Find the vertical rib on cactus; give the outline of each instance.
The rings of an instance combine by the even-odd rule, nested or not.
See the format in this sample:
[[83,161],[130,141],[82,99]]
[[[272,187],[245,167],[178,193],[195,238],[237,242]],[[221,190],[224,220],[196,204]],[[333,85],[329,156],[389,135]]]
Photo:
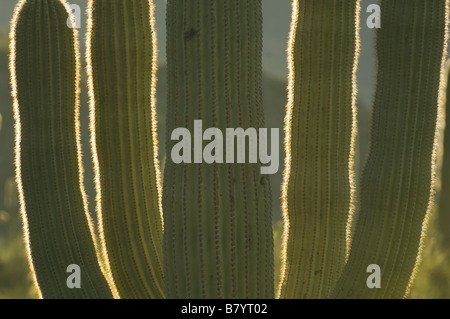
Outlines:
[[[407,295],[420,255],[423,237],[432,204],[432,200],[435,169],[438,122],[440,118],[439,94],[443,94],[444,75],[443,70],[447,36],[446,25],[448,21],[449,0],[397,0],[381,2],[382,28],[377,30],[378,75],[372,122],[371,149],[361,180],[360,210],[348,262],[333,292],[332,297],[345,298],[401,298]],[[368,289],[366,282],[369,275],[366,271],[369,264],[378,264],[381,269],[381,288]]]
[[359,53],[359,0],[330,1],[324,0],[295,0],[293,4],[293,12],[289,48],[289,65],[290,69],[289,90],[289,100],[285,122],[286,142],[286,159],[283,188],[283,213],[284,227],[282,276],[278,296],[282,298],[325,298],[336,281],[345,263],[346,249],[347,224],[353,211],[353,163],[356,128],[356,70]]
[[87,59],[90,93],[91,119],[91,139],[96,177],[97,199],[97,211],[99,218],[103,257],[109,267],[120,297],[125,298],[160,298],[164,296],[163,287],[162,254],[162,227],[159,174],[155,104],[156,58],[156,36],[153,23],[153,0],[89,0],[88,19]]
[[[271,218],[270,186],[266,175],[260,175],[260,164],[175,164],[168,155],[164,173],[163,211],[165,224],[164,235],[164,254],[166,293],[168,298],[273,298],[273,244]],[[258,128],[263,126],[261,78],[262,31],[261,0],[169,0],[167,10],[168,50],[168,86],[167,149],[169,153],[176,142],[170,140],[174,128],[185,127],[193,134],[194,120],[202,120],[204,129],[215,127],[225,132],[226,128]]]
[[[108,298],[112,297],[109,287],[101,271],[96,255],[83,181],[83,170],[81,156],[79,117],[79,95],[80,65],[76,30],[67,27],[66,23],[70,9],[65,1],[55,0],[27,0],[18,3],[11,25],[10,66],[12,91],[16,126],[16,179],[19,192],[25,235],[29,258],[35,280],[40,292],[40,296],[46,298]],[[81,289],[69,289],[66,284],[67,276],[66,269],[71,264],[78,264],[81,269]]]

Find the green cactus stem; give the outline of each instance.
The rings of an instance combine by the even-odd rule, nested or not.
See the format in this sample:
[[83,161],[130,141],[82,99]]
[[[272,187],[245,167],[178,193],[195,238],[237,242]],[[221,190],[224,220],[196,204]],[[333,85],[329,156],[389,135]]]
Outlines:
[[[444,93],[444,53],[446,49],[449,0],[397,0],[381,2],[381,12],[382,26],[377,32],[378,74],[372,121],[371,145],[368,159],[364,169],[361,182],[359,215],[347,264],[331,296],[339,298],[401,298],[407,296],[419,259],[427,223],[432,207],[439,125],[441,119],[439,97]],[[366,268],[372,264],[379,265],[381,272],[381,288],[369,288],[367,284],[369,274]]]
[[164,298],[162,248],[162,225],[160,178],[157,143],[157,134],[155,106],[156,40],[153,17],[154,5],[152,0],[90,0],[88,10],[87,59],[89,82],[91,117],[91,141],[96,178],[97,202],[103,258],[111,273],[117,291],[121,298]]
[[[66,24],[70,8],[64,0],[23,0],[18,3],[11,25],[10,65],[12,92],[16,125],[16,178],[19,194],[28,254],[35,281],[42,298],[111,298],[112,294],[98,262],[93,237],[93,231],[83,184],[83,172],[80,141],[79,106],[80,59],[78,51],[77,31]],[[70,273],[66,273],[68,266],[76,263],[80,268],[81,288],[68,288],[67,281]]]
[[[164,174],[163,194],[164,238],[163,243],[166,293],[168,298],[273,298],[273,246],[271,212],[271,195],[268,177],[260,174],[261,163],[232,164],[216,163],[175,164],[168,153]],[[172,131],[177,128],[188,128],[192,134],[195,120],[202,120],[204,129],[213,127],[225,132],[226,128],[263,128],[262,94],[261,90],[262,16],[260,0],[169,0],[167,9],[168,83],[167,152],[178,142],[171,140]]]
[[281,278],[278,297],[283,298],[325,298],[337,280],[345,262],[346,250],[347,225],[353,212],[354,190],[354,155],[356,127],[356,70],[359,54],[359,22],[360,2],[355,0],[334,1],[322,0],[295,0],[293,4],[293,12],[289,48],[289,65],[290,69],[289,90],[289,99],[285,124],[286,139],[285,143],[286,153],[282,203],[284,228]]

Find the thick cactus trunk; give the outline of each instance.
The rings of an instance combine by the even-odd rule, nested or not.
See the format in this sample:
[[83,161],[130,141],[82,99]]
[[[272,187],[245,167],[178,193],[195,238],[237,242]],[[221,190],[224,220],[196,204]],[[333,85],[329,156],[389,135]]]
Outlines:
[[89,5],[89,25],[87,45],[87,57],[90,93],[91,121],[91,139],[96,177],[97,205],[104,262],[109,266],[119,295],[123,298],[161,298],[165,295],[163,291],[162,236],[162,219],[160,205],[159,165],[157,158],[157,138],[155,104],[156,58],[156,36],[153,24],[153,0],[90,0]]
[[[81,153],[79,119],[79,99],[80,61],[76,30],[67,27],[68,7],[65,1],[53,0],[29,0],[20,2],[17,6],[12,23],[11,36],[10,68],[16,127],[16,176],[20,198],[26,241],[33,273],[42,298],[108,298],[112,297],[109,287],[101,271],[96,256],[83,182],[83,169],[81,159]],[[81,288],[70,289],[66,282],[69,275],[66,271],[70,264],[79,264],[81,272]]]
[[293,12],[289,48],[290,71],[289,92],[289,100],[286,119],[286,164],[283,188],[283,211],[284,217],[283,260],[281,284],[279,294],[280,298],[325,298],[336,281],[345,263],[347,227],[353,208],[354,173],[353,162],[356,127],[356,70],[359,52],[359,39],[358,30],[360,6],[358,0],[331,1],[325,0],[295,0],[293,4]]
[[188,128],[193,135],[194,120],[202,120],[204,129],[215,127],[225,132],[226,128],[258,128],[263,126],[263,114],[261,92],[262,19],[260,0],[169,0],[167,16],[168,40],[168,76],[167,149],[168,153],[164,176],[163,208],[165,225],[164,238],[164,256],[166,289],[168,298],[273,298],[273,246],[271,216],[271,195],[267,175],[260,175],[260,164],[184,164],[174,164],[169,153],[177,142],[171,140],[172,131],[177,128]]
[[[419,257],[425,228],[431,208],[435,168],[438,122],[440,118],[439,94],[444,94],[444,55],[447,37],[446,26],[448,22],[448,0],[398,0],[381,2],[382,26],[377,35],[378,75],[372,122],[371,148],[361,181],[360,211],[348,262],[331,296],[341,298],[404,298],[411,283]],[[375,263],[381,268],[381,288],[368,288],[366,282],[368,278],[367,267]]]

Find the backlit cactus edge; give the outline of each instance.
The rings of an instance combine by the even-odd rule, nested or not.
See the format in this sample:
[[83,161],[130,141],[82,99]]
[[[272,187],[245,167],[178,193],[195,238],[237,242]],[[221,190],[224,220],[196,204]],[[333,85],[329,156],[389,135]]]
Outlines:
[[[286,110],[285,169],[283,188],[283,259],[280,287],[273,286],[274,268],[269,178],[259,173],[260,164],[176,164],[167,159],[163,182],[159,167],[155,108],[156,38],[153,17],[153,0],[90,0],[88,5],[87,68],[90,103],[90,127],[97,196],[96,203],[100,238],[97,242],[84,188],[79,121],[80,60],[76,30],[66,26],[70,10],[65,0],[20,0],[16,8],[10,33],[10,73],[16,125],[16,175],[30,264],[41,298],[314,298],[405,298],[419,261],[422,243],[433,200],[437,148],[445,89],[444,68],[449,0],[412,0],[380,1],[383,25],[377,35],[378,75],[373,117],[370,154],[360,182],[355,176],[354,157],[356,132],[356,72],[359,55],[359,0],[293,0],[293,13],[289,46],[289,102]],[[261,0],[169,0],[167,10],[168,98],[167,151],[174,145],[170,135],[176,127],[192,128],[195,119],[202,119],[205,126],[223,129],[230,127],[259,128],[264,126],[261,85],[262,23]],[[66,266],[77,263],[82,269],[83,288],[70,290],[66,285]],[[379,290],[366,287],[367,265],[380,264],[383,284]]]

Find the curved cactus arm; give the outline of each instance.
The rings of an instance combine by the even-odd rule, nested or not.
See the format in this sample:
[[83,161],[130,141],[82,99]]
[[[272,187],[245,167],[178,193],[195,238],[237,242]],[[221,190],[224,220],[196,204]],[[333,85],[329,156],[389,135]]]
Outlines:
[[[42,298],[111,298],[112,294],[98,263],[93,237],[93,230],[88,210],[86,196],[83,184],[83,169],[81,157],[79,114],[79,98],[80,62],[76,29],[68,28],[66,23],[70,9],[64,0],[49,0],[45,1],[30,0],[18,2],[11,25],[10,44],[10,69],[15,121],[16,145],[16,176],[24,225],[24,229],[29,259],[36,284]],[[67,282],[69,275],[66,271],[73,263],[80,267],[81,288],[69,288]]]
[[91,116],[90,121],[91,138],[97,195],[97,212],[99,220],[103,257],[119,294],[123,298],[163,298],[162,224],[160,177],[158,158],[155,95],[156,71],[156,36],[154,27],[153,0],[90,0],[88,6],[87,58]]
[[354,154],[356,131],[356,72],[359,55],[359,23],[360,3],[356,0],[333,1],[323,0],[295,0],[293,4],[293,15],[289,45],[289,100],[285,122],[285,138],[286,157],[282,197],[284,230],[283,237],[282,275],[278,294],[279,298],[326,298],[337,280],[344,265],[347,251],[346,238],[354,207]]
[[[191,163],[175,164],[168,152],[164,174],[163,195],[165,284],[168,298],[273,298],[273,248],[270,187],[267,175],[260,175],[261,164]],[[187,128],[194,135],[194,120],[202,120],[203,129],[218,128],[225,136],[226,128],[263,128],[263,114],[261,92],[262,16],[260,0],[169,0],[167,9],[168,51],[168,91],[167,148],[169,153],[177,142],[170,139],[175,128]],[[201,144],[202,148],[209,145],[208,141]],[[196,156],[203,155],[197,151]]]
[[[444,92],[444,59],[448,34],[449,0],[397,0],[381,2],[382,27],[377,32],[378,75],[372,122],[371,147],[361,180],[360,210],[348,262],[331,295],[338,298],[401,298],[407,295],[419,261],[423,238],[433,201],[436,156],[442,104],[438,102]],[[381,288],[369,288],[367,282],[369,275],[367,267],[373,264],[379,265],[381,272]]]

